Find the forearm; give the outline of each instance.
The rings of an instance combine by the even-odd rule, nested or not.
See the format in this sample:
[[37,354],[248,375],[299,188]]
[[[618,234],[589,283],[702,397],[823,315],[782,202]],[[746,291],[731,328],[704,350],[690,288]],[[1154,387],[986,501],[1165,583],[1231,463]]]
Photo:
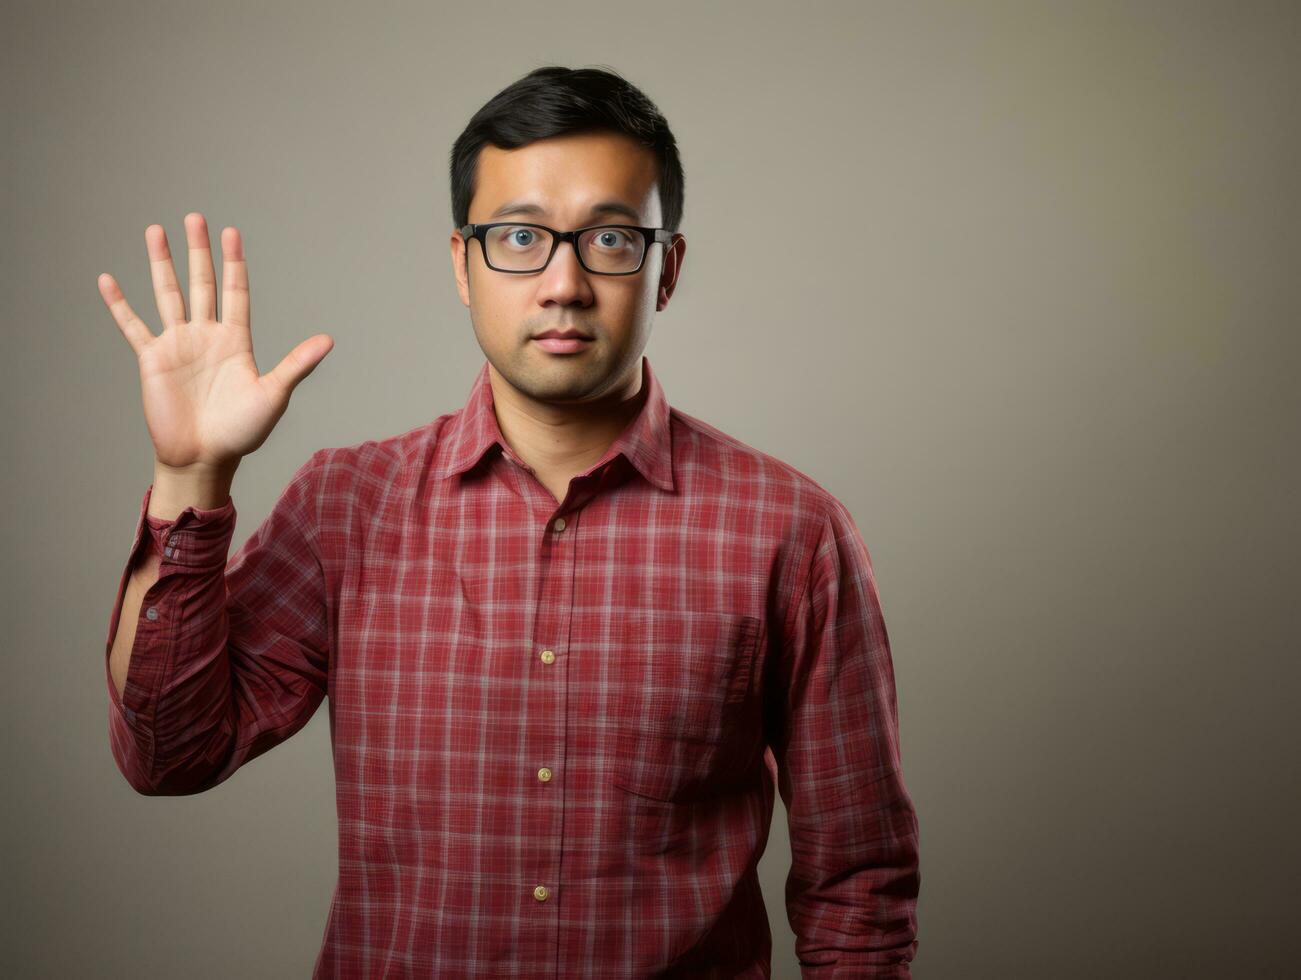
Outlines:
[[188,505],[172,520],[151,517],[155,486],[151,486],[137,512],[137,535],[117,588],[105,651],[111,749],[122,773],[136,790],[149,796],[198,791],[219,767],[236,737],[226,651],[228,635],[225,575],[228,547],[236,520],[230,495],[218,509]]
[[[156,462],[154,480],[148,508],[148,516],[163,520],[173,520],[188,507],[211,509],[221,507],[229,499],[235,471],[233,467],[222,470],[199,469],[177,470]],[[145,594],[158,579],[162,556],[147,543],[134,566],[123,598],[119,621],[110,656],[110,670],[119,698],[124,691],[141,608]]]

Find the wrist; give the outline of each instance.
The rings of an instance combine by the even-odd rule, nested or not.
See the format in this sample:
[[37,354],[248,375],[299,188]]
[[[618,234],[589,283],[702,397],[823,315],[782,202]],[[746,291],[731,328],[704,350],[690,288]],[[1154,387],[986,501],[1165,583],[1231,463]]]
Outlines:
[[188,507],[205,510],[220,508],[228,502],[238,461],[231,464],[216,465],[200,463],[184,467],[173,467],[155,460],[154,480],[148,510],[148,515],[163,520],[173,520]]

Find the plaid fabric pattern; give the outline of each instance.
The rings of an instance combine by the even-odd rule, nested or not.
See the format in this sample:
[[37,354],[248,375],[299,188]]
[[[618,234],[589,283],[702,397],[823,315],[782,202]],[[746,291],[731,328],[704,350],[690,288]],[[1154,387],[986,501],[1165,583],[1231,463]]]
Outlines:
[[917,946],[918,820],[902,778],[893,664],[869,554],[845,506],[809,477],[671,406],[643,355],[644,406],[596,464],[574,478],[559,503],[506,443],[497,425],[486,361],[463,408],[395,437],[316,451],[296,472],[269,515],[228,561],[236,508],[188,509],[171,522],[148,517],[148,488],[108,628],[111,649],[131,568],[147,547],[163,555],[159,580],[144,596],[123,696],[108,673],[110,747],[120,771],[138,792],[157,796],[205,792],[300,729],[327,698],[337,792],[338,878],[314,977],[768,977],[772,938],[756,872],[778,792],[787,807],[793,850],[786,909],[805,977],[906,977]]

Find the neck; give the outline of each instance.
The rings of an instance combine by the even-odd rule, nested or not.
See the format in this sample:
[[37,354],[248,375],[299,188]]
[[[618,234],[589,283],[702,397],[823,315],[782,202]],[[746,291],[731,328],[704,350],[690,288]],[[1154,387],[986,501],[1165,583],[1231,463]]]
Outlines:
[[628,378],[605,396],[579,404],[559,404],[540,401],[529,397],[511,385],[489,363],[489,376],[498,426],[510,447],[522,460],[539,473],[578,473],[596,463],[643,406],[646,394],[640,358]]

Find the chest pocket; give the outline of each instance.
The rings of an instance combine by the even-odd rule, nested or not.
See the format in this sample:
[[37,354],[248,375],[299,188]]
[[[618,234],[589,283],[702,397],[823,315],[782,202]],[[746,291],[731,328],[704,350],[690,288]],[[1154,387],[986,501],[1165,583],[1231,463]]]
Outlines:
[[628,645],[633,652],[619,697],[613,783],[629,793],[661,800],[690,800],[717,791],[757,736],[758,724],[752,680],[763,623],[756,617],[721,613],[684,611],[658,614],[643,623],[644,636]]

